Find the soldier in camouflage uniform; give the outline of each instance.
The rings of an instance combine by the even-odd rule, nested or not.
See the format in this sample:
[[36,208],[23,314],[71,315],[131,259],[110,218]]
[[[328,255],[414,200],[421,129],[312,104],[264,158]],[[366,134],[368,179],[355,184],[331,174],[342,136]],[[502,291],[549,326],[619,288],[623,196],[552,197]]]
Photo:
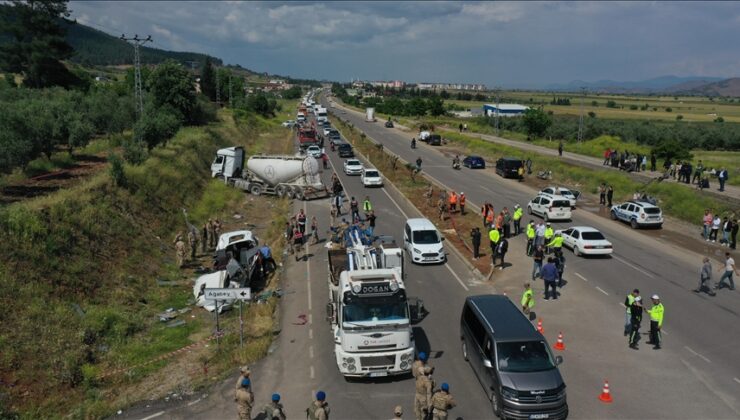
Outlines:
[[190,259],[195,261],[196,255],[198,238],[194,230],[193,229],[189,229],[188,234],[188,240],[190,248]]
[[272,399],[271,403],[264,407],[264,413],[265,419],[270,420],[286,420],[286,417],[283,406],[280,402],[280,395],[276,393],[272,395]]
[[418,369],[415,387],[414,410],[417,420],[426,420],[432,403],[432,392],[434,385],[431,375],[434,369],[430,366],[425,366]]
[[214,224],[214,247],[218,246],[218,241],[220,237],[222,229],[222,224],[220,220],[219,219],[215,219]]
[[208,245],[209,249],[211,249],[215,247],[215,223],[213,219],[209,219],[207,223],[208,231]]
[[322,391],[318,391],[316,395],[316,400],[311,403],[310,407],[306,410],[307,418],[310,420],[329,420],[329,413],[330,412],[328,404],[325,400],[327,395]]
[[412,374],[415,379],[418,378],[419,374],[419,368],[422,368],[428,365],[428,356],[426,352],[419,352],[417,360],[413,362],[412,367]]
[[449,385],[446,383],[442,383],[440,389],[431,397],[433,420],[447,420],[448,415],[448,411],[456,406],[456,403],[449,392]]
[[242,381],[245,379],[250,379],[250,381],[251,370],[248,365],[245,365],[240,368],[240,375],[235,385],[235,391],[238,391],[241,387]]
[[208,228],[209,224],[206,221],[203,225],[202,229],[201,246],[201,250],[204,255],[207,251],[208,246],[209,242]]
[[185,243],[182,238],[183,234],[179,232],[174,241],[176,252],[176,256],[178,267],[181,268],[184,266],[187,250],[186,252],[186,247]]
[[243,379],[240,388],[236,391],[235,400],[237,404],[238,416],[239,420],[252,420],[251,413],[254,401],[253,395],[251,391],[251,383],[249,379]]

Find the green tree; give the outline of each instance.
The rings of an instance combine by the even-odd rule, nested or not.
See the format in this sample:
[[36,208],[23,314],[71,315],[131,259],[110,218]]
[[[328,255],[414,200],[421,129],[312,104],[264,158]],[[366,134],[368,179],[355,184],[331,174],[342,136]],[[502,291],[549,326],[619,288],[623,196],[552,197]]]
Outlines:
[[65,31],[59,24],[59,19],[69,17],[68,0],[10,0],[11,7],[6,8],[7,14],[0,25],[0,31],[7,39],[0,47],[0,62],[4,71],[23,74],[23,84],[28,87],[41,88],[57,85],[67,87],[77,84],[78,80],[65,66],[61,61],[72,56],[73,48],[65,41]]
[[543,136],[552,123],[551,118],[542,109],[536,108],[531,108],[526,110],[522,118],[522,123],[524,126],[529,137],[539,137]]
[[149,90],[151,94],[153,103],[157,109],[168,106],[177,111],[179,118],[186,123],[198,119],[194,112],[196,105],[196,98],[192,79],[190,73],[179,64],[169,59],[167,62],[158,66],[152,73],[149,82]]
[[149,150],[160,144],[166,143],[167,140],[175,135],[182,122],[177,117],[177,112],[167,107],[163,107],[155,110],[149,109],[145,111],[144,116],[135,124],[134,129],[137,139],[144,142]]
[[655,146],[652,151],[659,159],[670,159],[689,160],[693,159],[693,155],[690,152],[689,148],[684,144],[676,140],[663,140]]
[[216,101],[216,89],[215,72],[210,57],[207,57],[201,69],[200,84],[200,88],[202,93],[212,101]]
[[266,96],[262,92],[258,92],[247,97],[246,108],[264,117],[269,118],[272,111],[270,107],[270,104]]
[[81,148],[87,146],[94,135],[94,126],[80,115],[75,119],[74,119],[70,125],[69,130],[69,135],[67,143],[70,154],[74,148]]
[[606,106],[608,108],[616,108],[617,106],[616,102],[612,100],[608,100]]
[[429,111],[432,116],[437,116],[444,115],[445,111],[444,106],[444,102],[438,97],[436,96],[429,99],[427,104]]

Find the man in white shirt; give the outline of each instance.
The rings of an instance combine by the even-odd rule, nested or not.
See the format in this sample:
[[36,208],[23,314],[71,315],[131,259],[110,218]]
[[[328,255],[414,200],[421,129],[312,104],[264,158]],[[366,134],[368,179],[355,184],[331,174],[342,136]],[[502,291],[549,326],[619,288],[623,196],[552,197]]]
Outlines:
[[[729,281],[729,286],[730,290],[735,290],[733,275],[737,272],[735,264],[734,259],[730,257],[730,253],[728,252],[725,254],[726,258],[724,269],[724,272],[720,278],[718,283],[713,287],[716,289],[720,289],[725,286],[724,280],[726,277]],[[722,271],[723,267],[720,266],[718,271]]]

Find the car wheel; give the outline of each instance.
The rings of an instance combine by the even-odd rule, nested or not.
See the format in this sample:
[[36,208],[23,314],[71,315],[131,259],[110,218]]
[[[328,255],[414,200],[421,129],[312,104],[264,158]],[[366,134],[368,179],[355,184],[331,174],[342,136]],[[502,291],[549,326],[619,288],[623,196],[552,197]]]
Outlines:
[[612,220],[616,220],[618,219],[616,214],[613,210],[610,214],[611,214],[611,218]]
[[575,256],[580,256],[582,255],[578,247],[574,245],[573,250]]
[[462,341],[462,351],[464,360],[467,361],[469,360],[468,355],[467,349],[467,345],[464,339]]
[[531,206],[528,206],[528,214],[531,215],[533,214]]
[[662,224],[658,224],[657,226],[656,224],[656,229],[661,229],[662,228]]
[[637,229],[639,227],[635,219],[633,219],[630,221],[630,225],[633,229]]
[[494,390],[491,395],[491,399],[490,397],[491,403],[492,411],[495,417],[501,418],[501,401],[497,391]]

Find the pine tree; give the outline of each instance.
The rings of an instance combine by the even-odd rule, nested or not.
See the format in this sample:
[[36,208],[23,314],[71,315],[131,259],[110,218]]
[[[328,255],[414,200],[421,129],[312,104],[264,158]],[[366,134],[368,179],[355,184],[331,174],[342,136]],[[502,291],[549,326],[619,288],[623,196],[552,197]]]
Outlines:
[[201,70],[201,74],[200,81],[201,92],[206,96],[212,101],[216,101],[216,92],[215,73],[210,57],[207,57],[205,61]]

